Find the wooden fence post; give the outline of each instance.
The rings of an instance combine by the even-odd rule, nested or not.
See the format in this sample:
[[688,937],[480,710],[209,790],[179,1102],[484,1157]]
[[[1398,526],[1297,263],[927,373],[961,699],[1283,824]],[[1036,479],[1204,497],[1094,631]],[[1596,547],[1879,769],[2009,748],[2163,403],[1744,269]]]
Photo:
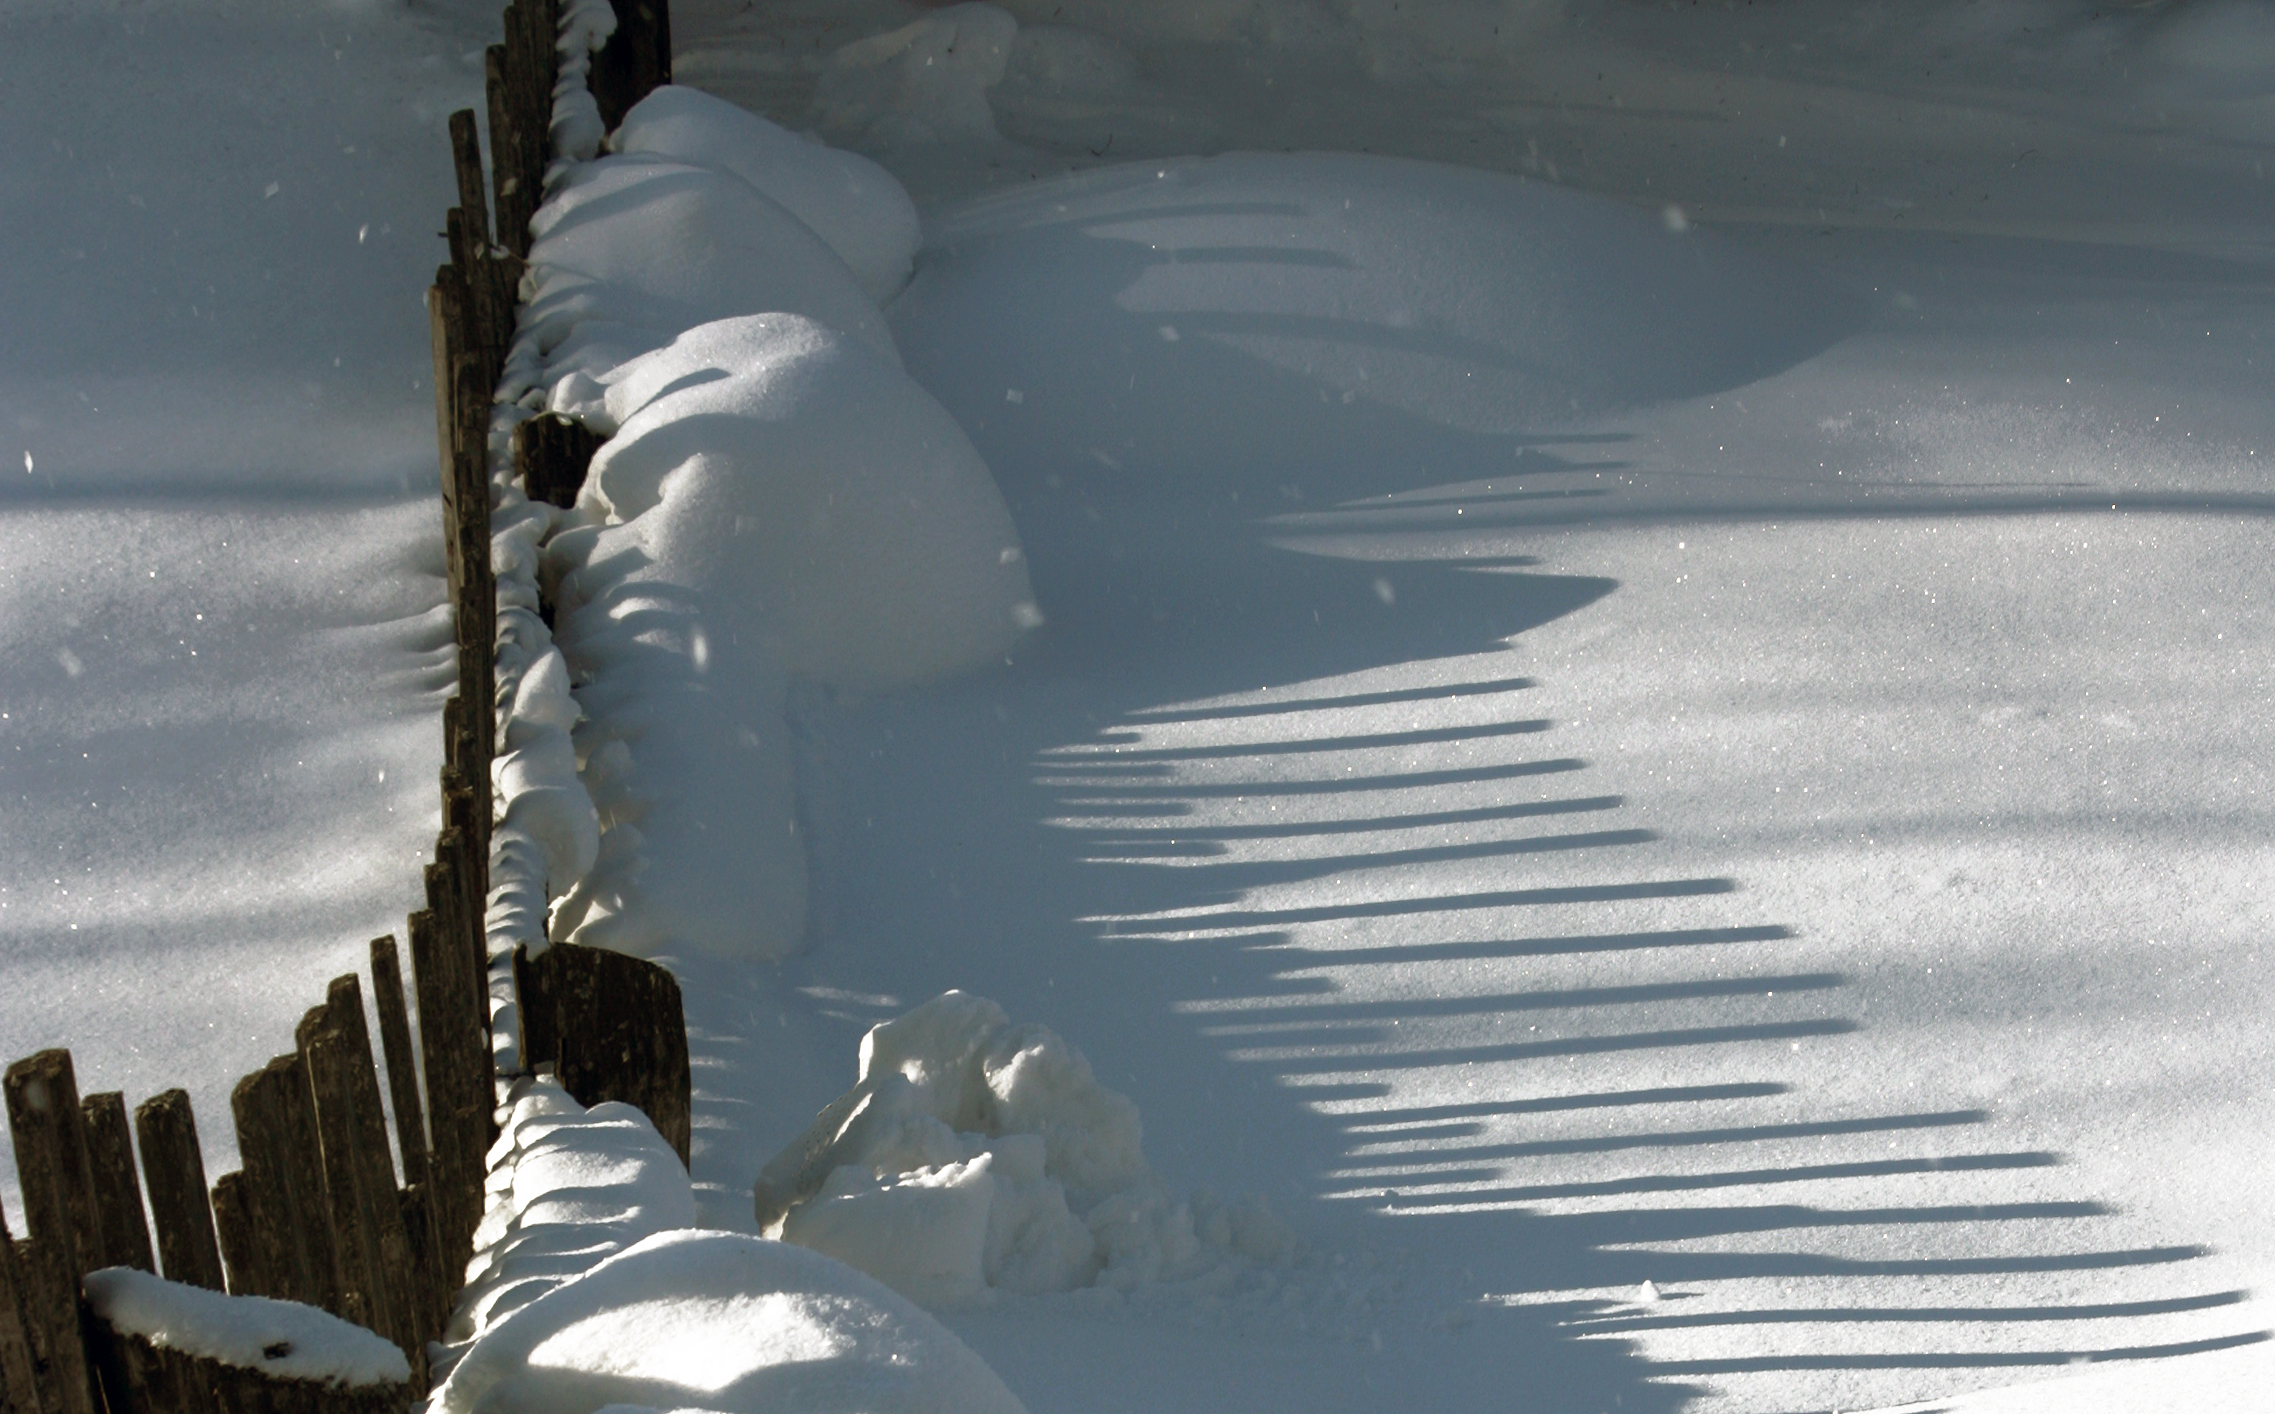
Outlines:
[[279,1057],[241,1081],[231,1097],[244,1172],[244,1193],[255,1246],[274,1287],[254,1293],[318,1306],[346,1319],[365,1321],[365,1313],[344,1298],[338,1251],[325,1190],[321,1149],[305,1060],[298,1053]]
[[72,1281],[101,1265],[102,1242],[94,1204],[92,1173],[74,1070],[68,1050],[49,1049],[9,1065],[0,1087],[4,1089],[30,1240],[48,1246]]
[[594,56],[588,80],[605,126],[613,132],[633,105],[659,85],[671,83],[671,45],[667,0],[610,0],[617,17],[617,27],[600,52]]
[[327,1192],[342,1254],[343,1280],[362,1291],[369,1328],[393,1340],[415,1363],[421,1350],[406,1282],[410,1274],[411,1254],[403,1228],[394,1167],[388,1151],[383,1112],[358,980],[352,973],[331,982],[325,1004],[308,1012],[296,1035],[309,1069],[322,1145]]
[[162,1270],[167,1279],[219,1291],[226,1288],[194,1118],[187,1092],[176,1088],[151,1098],[136,1109],[135,1120]]
[[564,507],[574,505],[600,440],[579,422],[557,414],[544,414],[519,424],[512,438],[514,470],[529,498]]
[[4,1212],[0,1212],[0,1399],[8,1410],[21,1414],[41,1414],[43,1404],[40,1395],[39,1366],[15,1243],[8,1229]]
[[586,1107],[607,1100],[625,1101],[643,1110],[686,1165],[691,1153],[691,1073],[680,987],[667,968],[623,953],[558,942],[533,959],[523,947],[514,957],[525,1067],[553,1062],[560,1085]]
[[123,1093],[114,1091],[85,1096],[81,1105],[89,1156],[100,1244],[99,1266],[128,1266],[155,1273],[156,1267],[137,1172]]
[[240,1170],[222,1174],[212,1186],[211,1203],[219,1252],[226,1265],[228,1295],[264,1295],[283,1288],[282,1276],[269,1265],[269,1247],[256,1233],[246,1175]]

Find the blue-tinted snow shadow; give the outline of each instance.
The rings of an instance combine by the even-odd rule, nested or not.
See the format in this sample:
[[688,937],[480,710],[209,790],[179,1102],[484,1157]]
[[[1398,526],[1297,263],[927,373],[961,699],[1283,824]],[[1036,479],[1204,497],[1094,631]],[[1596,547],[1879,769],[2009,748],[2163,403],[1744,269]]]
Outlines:
[[[1289,514],[1394,503],[1451,517],[1422,490],[1459,484],[1462,525],[1589,513],[1622,470],[1619,439],[1559,430],[1605,410],[1743,384],[1811,356],[1853,326],[1857,306],[1841,292],[1678,248],[1625,290],[1564,290],[1563,339],[1484,341],[1354,309],[1260,312],[1238,298],[1248,283],[1343,269],[1314,250],[1105,237],[1081,220],[1046,220],[932,250],[894,317],[910,370],[956,414],[993,469],[1019,527],[1048,626],[1005,669],[937,690],[859,704],[810,698],[802,711],[816,946],[791,974],[830,998],[847,1071],[861,1027],[950,986],[977,991],[1068,1036],[1148,1115],[1148,1156],[1172,1181],[1263,1193],[1307,1227],[1356,1242],[1465,1253],[1464,1289],[1543,1294],[1531,1304],[1463,1305],[1434,1325],[1358,1308],[1331,1336],[1389,1343],[1391,1361],[1429,1372],[1436,1408],[1675,1409],[1722,1367],[1653,1368],[1620,1339],[1649,1309],[1550,1298],[1564,1290],[1825,1273],[1840,1264],[1806,1251],[1693,1256],[1665,1249],[1684,1242],[1861,1223],[1891,1235],[2093,1217],[2076,1204],[1856,1210],[1699,1203],[1724,1187],[2048,1167],[2060,1158],[1970,1143],[1977,1110],[1720,1123],[1732,1104],[1772,1101],[1788,1087],[1757,1077],[1639,1090],[1484,1096],[1471,1104],[1331,1112],[1336,1102],[1385,1098],[1383,1071],[1833,1039],[1853,1029],[1839,977],[1775,966],[1781,923],[1708,911],[1738,880],[1659,876],[1625,859],[1653,837],[1525,705],[1529,681],[1455,664],[1617,592],[1609,578],[1538,573],[1521,557],[1317,555],[1285,548]],[[1396,1003],[1340,1001],[1323,968],[1751,946],[1764,965],[1730,980]],[[1520,921],[1533,906],[1613,906],[1642,898],[1700,910],[1693,926],[1530,935]],[[1618,1134],[1594,1141],[1490,1141],[1489,1120],[1552,1109],[1597,1111]],[[1429,1045],[1410,1031],[1462,1009],[1497,1022],[1557,1018],[1552,1038]],[[2197,1249],[2109,1249],[1977,1264],[1982,1273],[2183,1264]],[[1379,1408],[1404,1401],[1343,1372],[1320,1388],[1242,1395],[1240,1407]],[[1512,1183],[1512,1159],[1634,1152],[1624,1175]],[[1140,307],[1149,280],[1205,266],[1225,309]],[[1301,801],[1300,825],[1191,821],[1224,798]],[[1382,926],[1381,943],[1312,953],[1291,930],[1318,923]],[[1294,220],[1306,212],[1224,203],[1163,210],[1172,221]],[[1456,726],[1352,728],[1351,711],[1404,705]],[[1581,1196],[1617,1202],[1609,1216],[1537,1217],[1520,1204]],[[1623,1029],[1592,1008],[1647,999],[1677,1023]],[[1338,849],[1338,837],[1451,828],[1460,840]],[[1429,379],[1492,382],[1495,398],[1431,403]],[[1409,944],[1396,925],[1421,916],[1477,926]],[[1015,1321],[987,1328],[1037,1370],[1049,1363]],[[1968,1360],[1929,1351],[1885,1357],[1875,1368],[1961,1367]],[[1545,859],[1585,860],[1594,883],[1542,882]],[[1304,858],[1229,859],[1243,844],[1302,842]],[[1925,1257],[1884,1274],[1966,1275],[1961,1259]],[[1403,665],[1391,686],[1312,683]],[[2087,1319],[2112,1312],[2029,1307],[2011,1319]],[[1154,745],[1142,732],[1196,727],[1197,745]],[[1680,1157],[1708,1144],[1741,1157],[1720,1168]],[[1068,1408],[1121,1407],[1092,1390],[1064,1391]],[[1821,1147],[1870,1135],[1872,1154]],[[1402,387],[1375,396],[1364,370]],[[1717,1123],[1680,1118],[1709,1103]]]

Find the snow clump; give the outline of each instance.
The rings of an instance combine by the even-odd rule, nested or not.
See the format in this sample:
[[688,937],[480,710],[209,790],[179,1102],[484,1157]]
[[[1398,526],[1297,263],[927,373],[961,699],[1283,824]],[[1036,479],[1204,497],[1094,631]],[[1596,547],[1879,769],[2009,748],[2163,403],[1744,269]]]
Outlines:
[[874,303],[882,307],[906,284],[922,234],[913,202],[896,180],[869,159],[793,133],[753,113],[695,89],[668,84],[651,92],[629,111],[609,142],[611,150],[711,168],[735,175],[802,221],[843,260]]
[[354,1386],[407,1385],[411,1374],[402,1352],[381,1336],[312,1306],[260,1297],[230,1295],[172,1281],[129,1267],[112,1267],[89,1274],[84,1282],[87,1304],[95,1316],[123,1335],[142,1336],[153,1346],[282,1379]]
[[679,1231],[651,1236],[530,1302],[496,1325],[452,1370],[426,1406],[432,1414],[585,1414],[604,1409],[699,1409],[727,1414],[795,1409],[807,1414],[1025,1414],[1024,1407],[972,1351],[928,1314],[859,1273],[815,1253],[739,1234]]
[[837,1257],[920,1301],[965,1302],[990,1291],[1063,1291],[1095,1285],[1118,1291],[1189,1279],[1230,1266],[1279,1264],[1293,1255],[1293,1236],[1258,1198],[1223,1207],[1203,1195],[1180,1201],[1158,1179],[1142,1155],[1140,1115],[1131,1100],[1101,1085],[1080,1052],[1043,1025],[1013,1025],[995,1003],[954,990],[870,1031],[861,1043],[859,1081],[762,1170],[754,1190],[755,1215],[763,1231]]
[[577,733],[586,782],[611,834],[591,875],[555,914],[554,936],[653,956],[673,939],[723,956],[784,957],[803,934],[806,864],[795,826],[793,758],[785,715],[789,682],[801,678],[856,692],[903,686],[996,662],[1037,621],[1015,530],[984,464],[946,411],[864,342],[806,317],[773,314],[708,324],[609,373],[605,393],[577,407],[587,424],[615,432],[591,468],[571,529],[557,534],[546,551],[557,604],[556,633],[591,719]]

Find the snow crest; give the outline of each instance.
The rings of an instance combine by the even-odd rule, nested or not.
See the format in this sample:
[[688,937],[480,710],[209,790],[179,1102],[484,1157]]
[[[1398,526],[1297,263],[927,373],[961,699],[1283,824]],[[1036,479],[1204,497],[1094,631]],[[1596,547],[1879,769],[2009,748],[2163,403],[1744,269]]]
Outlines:
[[859,1082],[762,1170],[753,1194],[757,1221],[771,1235],[833,1255],[921,1301],[956,1304],[994,1290],[1043,1293],[1097,1285],[1122,1292],[1157,1282],[1189,1280],[1218,1268],[1279,1264],[1293,1255],[1293,1236],[1259,1199],[1222,1207],[1203,1194],[1180,1201],[1155,1175],[1142,1154],[1140,1115],[1132,1101],[1100,1084],[1081,1053],[1045,1026],[1012,1024],[996,1003],[952,990],[869,1032],[861,1044]]

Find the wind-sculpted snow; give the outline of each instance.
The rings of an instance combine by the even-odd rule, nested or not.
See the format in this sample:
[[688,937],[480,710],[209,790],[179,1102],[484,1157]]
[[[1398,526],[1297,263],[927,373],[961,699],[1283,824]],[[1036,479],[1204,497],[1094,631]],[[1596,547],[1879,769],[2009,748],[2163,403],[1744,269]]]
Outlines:
[[547,1078],[517,1081],[489,1171],[490,1208],[476,1237],[477,1252],[435,1368],[443,1380],[428,1406],[438,1414],[504,1414],[519,1410],[569,1414],[622,1405],[723,1412],[895,1410],[1018,1414],[1021,1407],[963,1344],[922,1312],[849,1268],[817,1254],[745,1237],[698,1233],[687,1174],[645,1115],[624,1104],[579,1105]]
[[769,315],[709,324],[611,373],[604,398],[581,406],[589,423],[616,431],[594,463],[576,514],[585,523],[555,536],[547,555],[558,588],[559,632],[591,721],[578,748],[612,831],[625,831],[554,926],[588,941],[650,953],[674,940],[718,953],[780,958],[797,945],[803,929],[803,842],[797,837],[784,703],[794,677],[859,691],[906,685],[995,662],[1036,619],[1016,535],[984,467],[955,423],[902,373],[855,340],[804,317]]
[[768,1232],[838,1257],[927,1302],[969,1300],[991,1289],[1036,1292],[1100,1285],[1123,1291],[1151,1282],[1188,1280],[1219,1267],[1277,1264],[1293,1255],[1293,1236],[1259,1200],[1220,1206],[1205,1196],[1180,1200],[1157,1178],[1142,1154],[1140,1114],[1127,1098],[1101,1085],[1082,1054],[1045,1026],[1014,1026],[994,1002],[952,991],[868,1032],[861,1043],[859,1080],[761,1172],[754,1193],[757,1221]]
[[608,144],[613,152],[646,155],[732,173],[800,219],[846,263],[874,304],[885,305],[906,283],[921,236],[916,210],[900,184],[868,158],[801,137],[746,110],[692,88],[667,85],[652,92],[629,111]]

